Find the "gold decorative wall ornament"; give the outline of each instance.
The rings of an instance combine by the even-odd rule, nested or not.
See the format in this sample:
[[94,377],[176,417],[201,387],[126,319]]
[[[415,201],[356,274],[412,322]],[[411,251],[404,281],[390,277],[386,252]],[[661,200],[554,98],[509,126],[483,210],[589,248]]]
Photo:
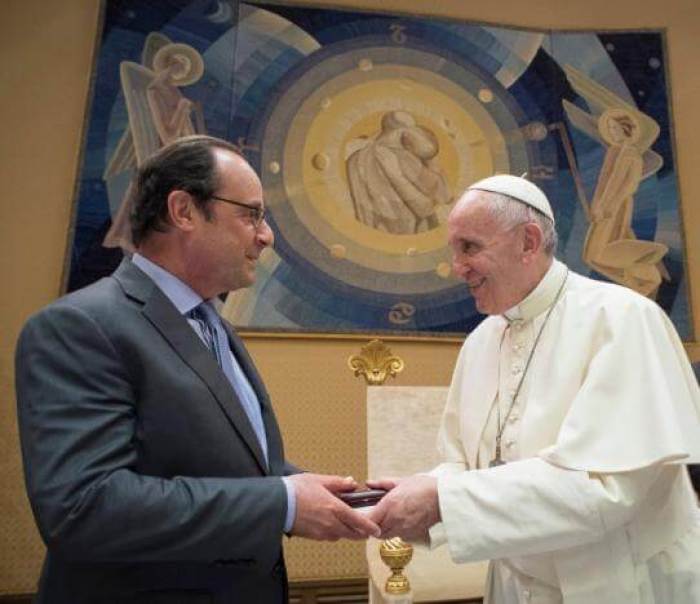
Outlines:
[[382,385],[386,380],[388,376],[394,377],[404,369],[404,362],[399,356],[394,356],[385,343],[378,339],[374,339],[362,348],[359,355],[352,355],[348,360],[348,365],[353,372],[355,376],[363,375],[368,385]]
[[413,547],[397,537],[383,541],[380,545],[379,551],[382,560],[391,570],[391,574],[386,581],[385,588],[386,593],[394,595],[405,594],[410,591],[410,584],[408,578],[403,574],[403,570],[410,561],[413,553]]

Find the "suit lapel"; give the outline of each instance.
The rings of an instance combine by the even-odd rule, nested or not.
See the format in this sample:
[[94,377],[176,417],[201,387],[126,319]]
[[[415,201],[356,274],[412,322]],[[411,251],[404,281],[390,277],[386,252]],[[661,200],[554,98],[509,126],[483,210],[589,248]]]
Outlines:
[[[268,475],[268,469],[262,451],[247,415],[234,390],[213,356],[189,325],[187,321],[148,276],[129,261],[124,260],[114,275],[129,296],[143,303],[142,313],[156,328],[185,363],[196,372],[205,383],[237,433],[246,444],[263,472]],[[259,392],[261,384],[256,374],[257,383],[252,386]],[[244,371],[250,376],[249,368],[244,366]]]

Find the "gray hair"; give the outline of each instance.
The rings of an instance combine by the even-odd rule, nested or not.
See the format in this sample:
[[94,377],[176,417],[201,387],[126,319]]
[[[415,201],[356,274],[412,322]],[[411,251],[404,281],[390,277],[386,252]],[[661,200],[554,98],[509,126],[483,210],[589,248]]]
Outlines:
[[543,249],[546,255],[553,256],[557,248],[558,242],[558,237],[554,223],[551,219],[538,210],[512,197],[498,193],[482,191],[480,197],[487,205],[487,209],[492,217],[498,220],[501,225],[507,229],[525,223],[534,223],[538,225],[543,234]]

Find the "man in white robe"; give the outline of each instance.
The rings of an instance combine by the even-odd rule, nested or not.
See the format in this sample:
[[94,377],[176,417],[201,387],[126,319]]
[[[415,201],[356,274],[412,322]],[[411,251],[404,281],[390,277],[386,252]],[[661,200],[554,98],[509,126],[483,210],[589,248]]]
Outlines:
[[557,243],[553,214],[543,191],[524,179],[502,174],[473,184],[453,209],[447,224],[456,273],[468,284],[479,311],[490,315],[465,341],[453,376],[438,444],[445,461],[428,475],[371,483],[393,490],[372,510],[370,518],[382,526],[383,535],[427,542],[433,548],[446,542],[456,563],[491,559],[485,603],[592,604],[700,604],[700,512],[684,464],[700,462],[700,392],[683,347],[670,321],[654,302],[618,285],[599,282],[577,275],[552,256]]

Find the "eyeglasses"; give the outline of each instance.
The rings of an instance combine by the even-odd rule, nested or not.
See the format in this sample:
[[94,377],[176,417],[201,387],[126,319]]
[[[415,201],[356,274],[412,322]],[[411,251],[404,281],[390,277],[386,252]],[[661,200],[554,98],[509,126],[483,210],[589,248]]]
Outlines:
[[265,219],[266,213],[264,206],[252,205],[229,199],[223,198],[218,196],[212,195],[211,198],[217,200],[241,207],[245,208],[249,210],[249,217],[253,225],[257,228],[259,228]]

